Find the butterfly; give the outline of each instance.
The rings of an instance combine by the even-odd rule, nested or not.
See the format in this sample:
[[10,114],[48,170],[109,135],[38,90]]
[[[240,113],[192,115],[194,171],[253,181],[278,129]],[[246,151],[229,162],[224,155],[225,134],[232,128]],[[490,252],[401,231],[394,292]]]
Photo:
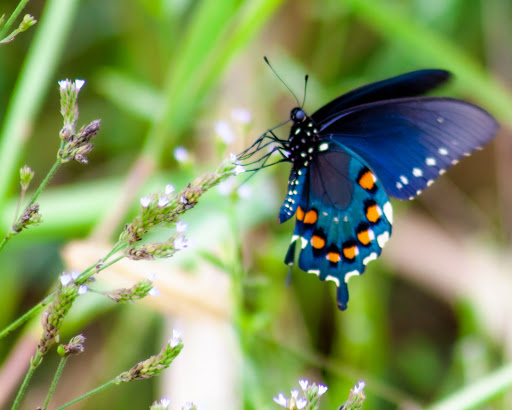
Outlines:
[[498,123],[490,114],[473,104],[454,98],[421,96],[445,82],[452,76],[449,72],[437,69],[425,69],[404,74],[357,88],[331,101],[309,117],[300,105],[290,112],[291,128],[288,140],[278,138],[271,129],[264,134],[247,150],[237,157],[243,161],[270,144],[275,148],[253,163],[261,162],[257,170],[266,167],[271,154],[276,151],[282,155],[280,162],[290,162],[292,166],[289,178],[287,194],[279,213],[279,224],[295,216],[295,229],[284,262],[290,266],[294,264],[296,249],[300,250],[298,262],[300,270],[317,275],[320,279],[333,281],[337,286],[337,301],[339,310],[346,310],[349,297],[347,283],[350,277],[362,274],[369,262],[378,258],[392,231],[393,213],[389,197],[405,200],[414,198],[460,159],[481,148],[493,138],[498,129]]

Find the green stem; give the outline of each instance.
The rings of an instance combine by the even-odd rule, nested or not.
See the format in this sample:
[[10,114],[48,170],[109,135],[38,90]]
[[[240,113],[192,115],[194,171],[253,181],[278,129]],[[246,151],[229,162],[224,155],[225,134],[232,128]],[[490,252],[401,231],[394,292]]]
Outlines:
[[80,401],[109,387],[114,384],[117,384],[117,378],[116,378],[106,383],[75,399],[56,409],[60,410],[65,408]]
[[18,408],[22,398],[34,373],[36,369],[42,361],[42,354],[38,351],[35,356],[31,359],[30,366],[25,377],[23,382],[18,392],[11,409],[14,410]]
[[[93,275],[97,272],[101,271],[109,267],[125,257],[125,254],[121,255],[114,259],[108,262],[106,262],[110,257],[128,245],[124,243],[117,242],[114,246],[110,252],[104,257],[98,261],[98,262],[87,269],[77,278],[76,282],[78,285],[82,284]],[[102,263],[101,267],[96,270],[96,266],[101,263]]]
[[20,317],[5,328],[0,332],[0,340],[1,340],[14,330],[30,319],[38,313],[53,300],[54,294],[52,293],[39,303],[33,307],[27,312]]
[[28,2],[30,0],[21,0],[20,2],[3,27],[0,31],[0,40],[2,40],[10,28],[11,26],[17,18]]
[[46,398],[43,408],[43,410],[46,410],[54,391],[59,380],[65,365],[68,357],[67,356],[65,357],[61,357],[58,367],[56,371]]
[[43,180],[34,194],[30,202],[27,206],[28,207],[34,203],[37,199],[43,190],[55,174],[62,163],[62,160],[58,158],[55,162],[50,170],[47,174],[44,180]]
[[[59,167],[62,163],[63,160],[57,159],[48,173],[37,189],[32,198],[30,202],[25,209],[34,204],[37,199],[43,190],[57,171]],[[9,239],[13,237],[16,232],[11,228],[0,244],[0,252],[2,251]],[[18,223],[20,216],[17,216],[12,226],[14,226]]]

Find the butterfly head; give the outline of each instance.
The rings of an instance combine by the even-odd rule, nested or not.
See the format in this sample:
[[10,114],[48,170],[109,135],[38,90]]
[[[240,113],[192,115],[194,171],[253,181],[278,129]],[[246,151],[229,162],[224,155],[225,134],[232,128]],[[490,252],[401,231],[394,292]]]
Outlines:
[[291,111],[290,116],[291,120],[295,123],[301,123],[305,121],[307,117],[306,113],[300,107],[296,107]]

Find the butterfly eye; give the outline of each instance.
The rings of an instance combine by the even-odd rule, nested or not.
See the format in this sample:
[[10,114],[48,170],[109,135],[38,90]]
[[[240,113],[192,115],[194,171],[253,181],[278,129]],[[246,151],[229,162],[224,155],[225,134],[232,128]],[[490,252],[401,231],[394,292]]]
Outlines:
[[294,108],[291,113],[291,117],[292,121],[297,122],[302,122],[306,119],[306,115],[304,111],[302,109],[298,108]]

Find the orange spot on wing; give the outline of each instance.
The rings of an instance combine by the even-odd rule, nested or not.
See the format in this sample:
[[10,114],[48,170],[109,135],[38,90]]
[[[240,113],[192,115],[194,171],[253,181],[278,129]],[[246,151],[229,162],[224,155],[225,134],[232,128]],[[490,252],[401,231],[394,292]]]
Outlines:
[[314,235],[311,239],[311,243],[314,248],[319,249],[323,248],[325,245],[325,240],[322,238],[318,236]]
[[348,259],[353,259],[355,258],[357,249],[356,246],[351,246],[343,249],[343,252],[344,256]]
[[357,232],[357,237],[360,243],[364,244],[362,245],[367,245],[371,242],[371,238],[368,230],[364,230],[358,233]]
[[359,183],[361,187],[369,191],[370,191],[374,188],[375,184],[375,178],[371,171],[368,171],[363,174],[359,180]]
[[296,212],[296,216],[299,221],[303,221],[304,217],[304,212],[300,206],[299,205]]
[[327,260],[328,260],[331,262],[336,263],[340,261],[341,257],[339,253],[333,252],[329,252],[326,256]]
[[366,216],[369,221],[373,223],[376,223],[380,218],[381,213],[380,208],[377,204],[376,204],[369,206],[366,210]]
[[317,220],[317,212],[314,210],[309,210],[305,215],[304,219],[304,223],[309,224],[314,224]]

